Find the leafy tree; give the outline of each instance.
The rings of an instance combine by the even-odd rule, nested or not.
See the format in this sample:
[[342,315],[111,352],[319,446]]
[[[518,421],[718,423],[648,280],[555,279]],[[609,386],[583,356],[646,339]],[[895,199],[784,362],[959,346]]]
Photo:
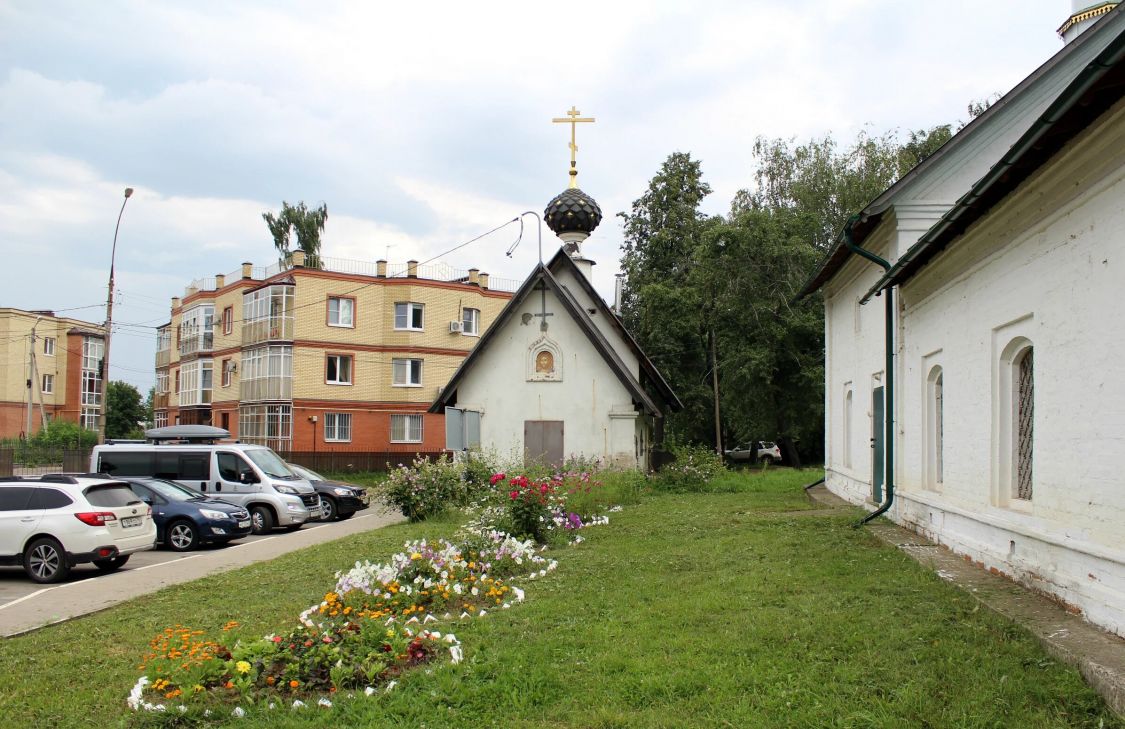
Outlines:
[[623,268],[626,274],[622,298],[622,317],[644,350],[671,383],[686,406],[684,412],[672,416],[667,424],[672,435],[684,440],[702,441],[712,419],[713,398],[709,382],[709,335],[706,292],[693,273],[698,248],[705,244],[705,232],[718,221],[710,219],[699,210],[701,202],[712,190],[702,179],[701,164],[686,153],[674,153],[665,161],[643,195],[633,203],[630,213],[618,213],[624,221]]
[[681,442],[714,442],[715,399],[710,378],[717,372],[723,440],[777,439],[790,462],[823,457],[823,306],[819,295],[795,302],[795,295],[835,239],[848,216],[866,206],[896,180],[950,139],[952,127],[944,125],[927,130],[910,131],[904,143],[893,132],[876,137],[863,130],[849,146],[841,147],[830,135],[798,145],[793,140],[757,139],[755,188],[738,191],[726,218],[707,218],[698,207],[711,188],[702,179],[700,163],[684,153],[671,154],[651,181],[647,190],[622,217],[625,221],[623,320],[685,403],[685,411],[669,418],[670,433]]
[[321,237],[327,218],[327,206],[322,203],[320,207],[309,209],[303,201],[293,206],[283,200],[282,209],[277,215],[266,211],[262,216],[268,227],[279,254],[284,258],[290,254],[290,242],[295,233],[297,244],[297,249],[304,252],[314,264],[320,253]]
[[137,437],[143,429],[137,424],[146,421],[146,415],[140,392],[134,386],[122,381],[110,381],[107,387],[106,438],[122,438]]

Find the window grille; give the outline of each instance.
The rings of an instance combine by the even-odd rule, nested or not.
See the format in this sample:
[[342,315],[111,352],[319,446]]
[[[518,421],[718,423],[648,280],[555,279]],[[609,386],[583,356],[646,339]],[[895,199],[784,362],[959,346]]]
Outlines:
[[1017,409],[1017,436],[1016,495],[1018,499],[1032,500],[1033,465],[1034,378],[1033,349],[1028,348],[1018,362]]

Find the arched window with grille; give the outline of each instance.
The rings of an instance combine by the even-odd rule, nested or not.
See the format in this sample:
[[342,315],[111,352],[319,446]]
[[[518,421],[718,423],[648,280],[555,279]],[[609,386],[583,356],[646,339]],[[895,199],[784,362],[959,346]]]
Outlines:
[[1018,499],[1031,501],[1033,493],[1034,428],[1034,347],[1026,346],[1017,353],[1013,360],[1013,419],[1014,451],[1013,496]]

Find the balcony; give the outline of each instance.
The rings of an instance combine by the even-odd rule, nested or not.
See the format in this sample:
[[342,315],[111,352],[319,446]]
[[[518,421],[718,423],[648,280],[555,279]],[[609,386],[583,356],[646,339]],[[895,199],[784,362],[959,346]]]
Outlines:
[[189,407],[210,406],[212,399],[212,389],[205,389],[203,390],[182,390],[179,394],[179,407]]
[[273,317],[244,323],[242,330],[242,345],[246,346],[273,341],[293,341],[294,324],[293,317],[289,317]]
[[277,376],[252,379],[243,379],[240,384],[240,398],[241,402],[292,400],[292,376]]
[[171,352],[170,348],[166,348],[157,351],[155,357],[155,367],[158,368],[168,367],[170,363],[170,356]]
[[153,409],[158,410],[167,408],[169,404],[169,393],[154,393],[153,400]]
[[206,331],[197,331],[185,332],[181,337],[179,344],[179,352],[181,357],[204,352],[209,352],[213,350],[213,331],[208,330]]

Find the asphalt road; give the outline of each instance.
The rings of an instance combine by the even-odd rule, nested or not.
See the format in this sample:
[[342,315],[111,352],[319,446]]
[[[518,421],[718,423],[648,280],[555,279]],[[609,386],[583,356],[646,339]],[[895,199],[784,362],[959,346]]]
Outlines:
[[55,585],[40,585],[31,581],[20,568],[0,568],[0,636],[8,637],[104,609],[138,596],[154,592],[165,587],[277,557],[303,548],[403,521],[402,516],[373,507],[345,521],[328,523],[314,522],[295,532],[276,532],[270,535],[247,537],[231,544],[182,553],[161,548],[133,554],[127,564],[116,573],[102,574],[92,565],[81,565],[73,569],[66,581]]

